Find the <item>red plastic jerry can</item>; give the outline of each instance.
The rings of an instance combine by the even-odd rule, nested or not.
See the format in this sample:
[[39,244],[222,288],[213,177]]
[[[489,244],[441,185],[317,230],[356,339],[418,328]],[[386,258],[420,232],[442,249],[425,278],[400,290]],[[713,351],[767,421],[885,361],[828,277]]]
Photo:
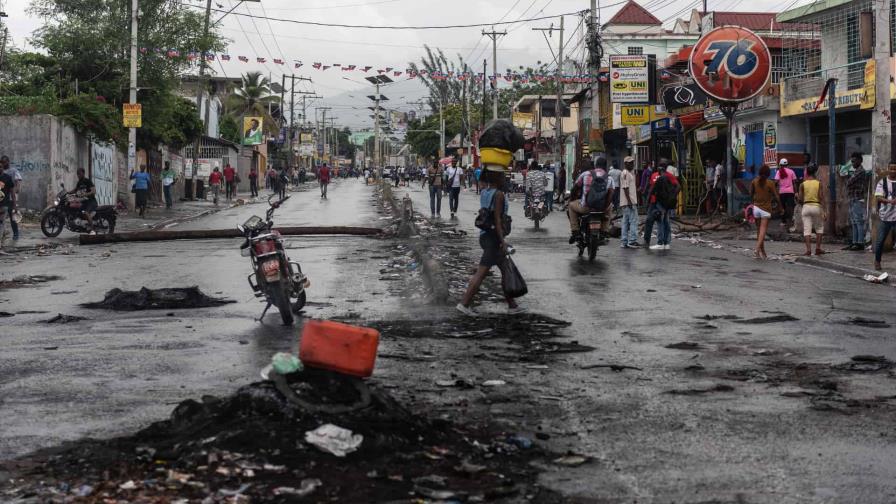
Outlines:
[[299,357],[303,364],[307,366],[330,370],[358,377],[367,377],[372,374],[375,363],[380,333],[375,329],[327,321],[310,320],[304,324],[299,353]]

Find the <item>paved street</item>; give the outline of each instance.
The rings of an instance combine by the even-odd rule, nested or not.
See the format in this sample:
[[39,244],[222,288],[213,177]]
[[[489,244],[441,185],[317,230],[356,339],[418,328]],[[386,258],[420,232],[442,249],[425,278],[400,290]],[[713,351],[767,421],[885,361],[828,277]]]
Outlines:
[[[547,450],[593,456],[590,463],[569,469],[543,465],[539,482],[574,502],[892,502],[896,497],[893,363],[850,360],[856,355],[896,357],[894,290],[797,264],[753,260],[739,254],[673,240],[671,251],[620,250],[616,239],[600,250],[593,265],[575,256],[563,213],[553,212],[539,232],[522,216],[521,201],[512,201],[514,258],[530,286],[524,301],[532,313],[516,322],[501,316],[494,282],[487,283],[481,309],[495,315],[472,322],[452,309],[479,254],[473,219],[479,203],[473,191],[463,191],[457,221],[419,219],[430,256],[443,264],[451,295],[450,306],[428,304],[419,271],[403,266],[406,242],[394,238],[290,237],[290,252],[312,279],[306,317],[349,319],[384,331],[374,380],[418,414],[465,424],[486,424],[533,438]],[[299,326],[284,329],[274,313],[261,324],[253,320],[262,311],[245,282],[249,261],[239,256],[237,239],[76,247],[72,254],[17,258],[0,278],[57,273],[62,279],[0,292],[0,311],[16,314],[4,320],[6,350],[0,358],[0,424],[5,426],[0,452],[5,460],[65,441],[126,434],[164,417],[183,399],[226,394],[258,379],[258,372],[276,351],[295,350]],[[374,188],[350,179],[330,186],[330,199],[321,201],[315,189],[296,193],[274,219],[279,225],[386,225]],[[77,304],[101,299],[108,288],[178,287],[197,285],[207,294],[231,298],[238,303],[195,311],[109,312],[80,308]],[[174,228],[204,229],[236,225],[265,206],[256,204],[226,210]],[[417,212],[429,216],[427,194],[417,186],[394,189],[396,200],[409,193]],[[454,379],[507,382],[495,388],[442,387],[437,382]],[[57,313],[87,317],[84,321],[55,326],[42,323]],[[469,234],[458,238],[439,233],[447,223]],[[629,366],[633,369],[584,368],[595,364]],[[556,326],[544,316],[572,323],[569,327]]]

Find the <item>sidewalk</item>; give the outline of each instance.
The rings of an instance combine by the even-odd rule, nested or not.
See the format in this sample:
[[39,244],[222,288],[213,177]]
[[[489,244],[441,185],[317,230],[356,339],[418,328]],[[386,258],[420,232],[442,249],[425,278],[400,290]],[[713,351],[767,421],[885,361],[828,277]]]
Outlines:
[[[192,220],[239,205],[238,201],[249,195],[243,195],[231,202],[220,200],[217,207],[210,201],[199,200],[193,201],[176,201],[171,209],[166,209],[163,204],[158,206],[151,204],[147,209],[144,217],[140,217],[136,211],[128,210],[119,211],[115,232],[124,232],[163,229],[173,224]],[[6,236],[0,238],[0,251],[14,253],[77,244],[77,235],[65,229],[57,238],[47,238],[40,229],[39,216],[19,223],[20,231],[20,239],[14,242],[11,238],[11,229],[5,225]],[[245,198],[243,205],[255,200]]]
[[[786,235],[779,232],[766,239],[765,247],[770,259],[802,264],[832,271],[860,279],[869,274],[876,276],[882,272],[875,271],[873,266],[874,260],[873,251],[870,246],[864,251],[845,251],[846,243],[823,242],[823,249],[826,253],[821,256],[814,255],[814,238],[813,240],[813,256],[805,256],[805,244],[800,241],[795,241],[796,235],[791,235],[785,239]],[[683,233],[675,235],[674,238],[687,241],[693,244],[724,250],[752,257],[756,242],[756,231],[742,228],[725,231],[712,231],[696,233]],[[882,261],[883,272],[896,272],[896,252],[884,253]]]

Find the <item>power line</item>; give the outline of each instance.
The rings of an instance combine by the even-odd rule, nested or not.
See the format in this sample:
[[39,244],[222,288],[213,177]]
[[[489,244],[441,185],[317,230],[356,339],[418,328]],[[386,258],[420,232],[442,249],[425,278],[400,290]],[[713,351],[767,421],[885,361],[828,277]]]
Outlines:
[[[537,21],[578,14],[580,11],[570,12],[518,20],[514,21],[505,21],[457,25],[408,26],[394,26],[354,25],[338,23],[328,23],[309,21],[302,21],[298,20],[265,16],[261,16],[249,13],[232,12],[232,15],[246,17],[256,19],[266,19],[273,21],[304,25],[328,27],[368,29],[409,30],[433,30],[467,28],[481,28],[502,25],[509,25],[521,22]],[[221,9],[211,9],[215,12],[227,12]],[[197,6],[187,4],[188,6],[196,8]],[[618,5],[625,2],[621,2],[613,5]]]

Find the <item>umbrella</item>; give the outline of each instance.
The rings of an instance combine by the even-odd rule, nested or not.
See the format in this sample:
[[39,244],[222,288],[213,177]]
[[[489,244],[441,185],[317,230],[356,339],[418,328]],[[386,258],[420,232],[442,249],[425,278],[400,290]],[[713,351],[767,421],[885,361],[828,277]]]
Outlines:
[[455,159],[449,156],[447,156],[439,160],[439,163],[445,165],[451,165],[454,160]]

